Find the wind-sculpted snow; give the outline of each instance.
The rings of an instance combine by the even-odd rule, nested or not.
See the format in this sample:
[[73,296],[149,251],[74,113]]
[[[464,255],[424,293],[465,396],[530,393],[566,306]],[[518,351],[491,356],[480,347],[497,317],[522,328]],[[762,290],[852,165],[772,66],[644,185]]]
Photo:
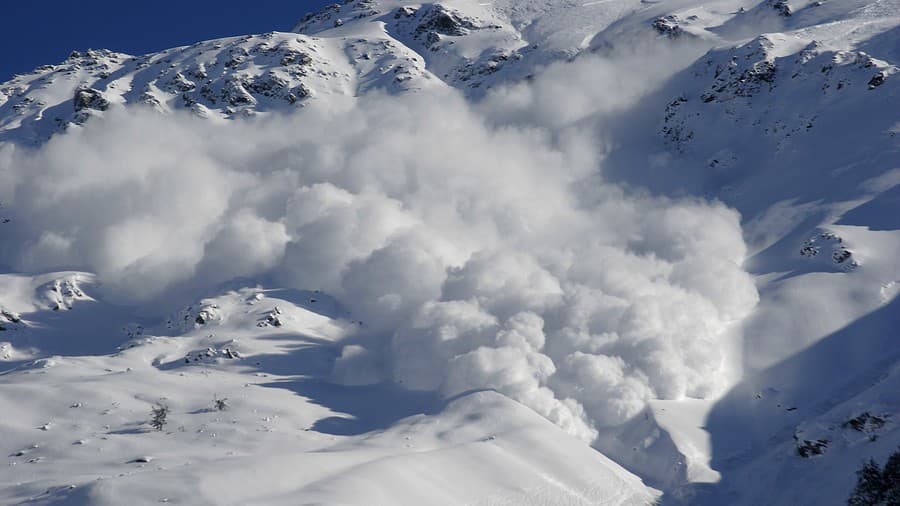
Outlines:
[[721,393],[733,376],[727,327],[754,307],[757,297],[751,278],[740,269],[745,252],[737,213],[716,202],[655,198],[592,180],[597,160],[587,135],[568,133],[560,141],[538,128],[492,127],[455,93],[443,92],[311,107],[298,115],[213,125],[195,117],[113,112],[79,130],[55,137],[39,150],[3,146],[0,192],[14,218],[5,227],[1,261],[24,271],[42,272],[66,265],[98,273],[105,296],[148,305],[179,293],[188,298],[235,277],[255,277],[283,285],[333,294],[361,325],[349,341],[354,345],[336,365],[335,381],[359,382],[358,367],[373,369],[367,381],[391,380],[411,389],[438,390],[449,396],[472,389],[495,388],[581,436],[590,439],[593,427],[620,424],[639,412],[648,398],[706,397]]

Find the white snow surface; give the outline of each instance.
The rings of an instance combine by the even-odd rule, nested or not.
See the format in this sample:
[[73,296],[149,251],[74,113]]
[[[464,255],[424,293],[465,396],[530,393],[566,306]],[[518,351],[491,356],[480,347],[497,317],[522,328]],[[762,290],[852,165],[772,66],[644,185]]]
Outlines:
[[[0,85],[0,385],[0,504],[578,504],[842,504],[866,458],[882,462],[900,445],[900,199],[900,3],[896,0],[602,0],[457,0],[420,4],[388,0],[348,0],[302,18],[292,31],[221,39],[136,57],[105,50],[86,50]],[[150,426],[153,406],[169,408],[162,431]]]
[[[527,408],[491,391],[473,392],[444,400],[432,395],[412,395],[388,386],[347,388],[325,381],[337,342],[347,330],[332,319],[305,307],[319,309],[315,294],[281,290],[243,289],[212,298],[179,313],[150,335],[150,328],[124,326],[118,352],[99,355],[55,355],[27,362],[0,376],[3,394],[0,409],[7,414],[2,420],[4,465],[0,499],[3,503],[146,504],[164,502],[187,504],[421,504],[425,502],[480,504],[544,504],[547,500],[567,504],[644,504],[654,496],[639,479]],[[72,305],[71,314],[83,311],[112,328],[123,321],[119,308],[86,298]],[[165,430],[155,431],[147,424],[151,405],[164,402],[170,409]],[[57,273],[58,279],[77,280],[82,290],[90,290],[92,276],[82,273]],[[23,314],[31,326],[59,314],[45,308]],[[28,283],[30,279],[6,277],[3,285]],[[45,338],[30,328],[17,331],[36,340]],[[226,410],[217,410],[214,399],[225,399]],[[63,353],[67,343],[47,349]],[[41,300],[19,301],[40,308]]]

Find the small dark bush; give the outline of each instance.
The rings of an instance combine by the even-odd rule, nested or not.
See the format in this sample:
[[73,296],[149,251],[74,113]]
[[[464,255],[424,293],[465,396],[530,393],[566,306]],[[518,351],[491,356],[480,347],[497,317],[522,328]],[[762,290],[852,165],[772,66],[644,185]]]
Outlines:
[[161,432],[167,423],[167,416],[169,412],[169,407],[164,403],[158,403],[152,408],[150,425],[155,429]]

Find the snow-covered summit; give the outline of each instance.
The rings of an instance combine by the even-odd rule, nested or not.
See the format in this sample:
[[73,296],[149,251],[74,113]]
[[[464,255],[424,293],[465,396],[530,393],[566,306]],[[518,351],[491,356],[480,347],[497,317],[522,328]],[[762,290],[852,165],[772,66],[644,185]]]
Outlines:
[[[445,84],[477,97],[497,85],[526,79],[550,63],[654,34],[677,44],[682,35],[708,46],[729,46],[757,36],[761,30],[784,33],[770,37],[781,40],[779,51],[797,52],[800,41],[836,51],[853,51],[898,25],[894,4],[886,0],[874,2],[762,2],[751,8],[736,0],[643,2],[636,0],[522,2],[459,0],[436,3],[414,4],[391,0],[350,0],[304,16],[292,33],[274,33],[214,40],[137,57],[104,50],[76,51],[61,64],[41,66],[32,73],[15,77],[0,88],[0,139],[38,143],[111,107],[141,105],[163,112],[184,109],[204,117],[223,118],[290,110],[317,96],[357,96],[375,90],[397,93]],[[893,73],[893,54],[872,54],[874,70],[866,81],[880,84]],[[762,66],[767,56],[751,63]]]

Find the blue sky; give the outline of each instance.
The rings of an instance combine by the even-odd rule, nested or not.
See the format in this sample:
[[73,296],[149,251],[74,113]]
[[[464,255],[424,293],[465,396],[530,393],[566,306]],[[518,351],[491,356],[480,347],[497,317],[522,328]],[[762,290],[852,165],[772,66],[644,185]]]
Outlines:
[[137,2],[117,0],[47,0],[40,2],[12,1],[4,3],[0,15],[0,82],[5,82],[15,73],[27,72],[40,65],[61,62],[73,49],[106,48],[133,54],[141,54],[212,38],[289,29],[305,13],[335,2],[335,0],[268,0],[263,3],[231,0],[193,0],[186,2]]

